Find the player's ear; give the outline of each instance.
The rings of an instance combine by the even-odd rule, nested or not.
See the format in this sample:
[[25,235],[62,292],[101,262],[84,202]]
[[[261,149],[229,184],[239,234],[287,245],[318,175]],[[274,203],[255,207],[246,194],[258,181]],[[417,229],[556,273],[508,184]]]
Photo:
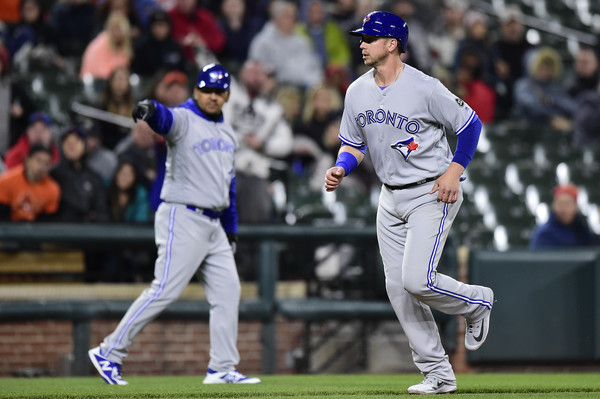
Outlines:
[[398,48],[398,40],[394,38],[390,38],[388,41],[388,48],[391,53],[392,51],[393,53],[394,49]]
[[227,102],[229,99],[230,95],[230,91],[226,91],[223,97],[224,98],[224,102]]

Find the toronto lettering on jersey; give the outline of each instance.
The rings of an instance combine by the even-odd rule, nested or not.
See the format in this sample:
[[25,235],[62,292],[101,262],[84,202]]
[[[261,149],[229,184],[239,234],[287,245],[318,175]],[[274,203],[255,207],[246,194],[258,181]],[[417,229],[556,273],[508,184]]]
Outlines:
[[420,128],[420,126],[417,121],[411,120],[407,117],[398,113],[387,111],[379,107],[377,110],[367,110],[363,113],[359,113],[355,119],[358,124],[363,128],[367,125],[374,123],[387,124],[395,127],[398,129],[403,129],[410,134],[414,134],[418,132]]
[[211,138],[209,139],[205,139],[195,144],[193,148],[201,154],[213,151],[221,151],[230,153],[234,153],[234,149],[233,145],[229,143],[222,139],[217,140],[216,138]]

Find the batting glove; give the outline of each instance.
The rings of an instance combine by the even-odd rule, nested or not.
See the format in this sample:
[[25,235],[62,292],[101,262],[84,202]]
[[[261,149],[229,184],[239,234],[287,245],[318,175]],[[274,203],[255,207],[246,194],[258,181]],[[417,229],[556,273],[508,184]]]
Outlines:
[[237,250],[237,234],[231,233],[227,233],[227,237],[232,249],[234,256]]
[[150,100],[144,100],[137,103],[134,107],[132,111],[132,117],[135,123],[139,119],[146,121],[151,118],[154,113],[156,109],[156,106],[154,102]]

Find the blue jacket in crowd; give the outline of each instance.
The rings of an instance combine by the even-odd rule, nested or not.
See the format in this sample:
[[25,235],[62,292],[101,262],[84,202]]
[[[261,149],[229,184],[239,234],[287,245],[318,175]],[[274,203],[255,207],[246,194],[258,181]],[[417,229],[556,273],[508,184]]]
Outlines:
[[532,235],[530,243],[530,249],[546,249],[570,247],[578,247],[600,245],[599,237],[590,230],[586,222],[581,216],[577,216],[571,224],[565,225],[559,222],[553,212],[551,212],[549,219],[545,224],[538,226]]

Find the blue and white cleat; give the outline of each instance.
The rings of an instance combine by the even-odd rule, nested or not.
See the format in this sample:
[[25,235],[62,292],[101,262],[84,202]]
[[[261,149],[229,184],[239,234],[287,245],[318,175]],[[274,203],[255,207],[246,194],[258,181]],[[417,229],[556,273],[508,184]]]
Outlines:
[[218,372],[213,370],[209,368],[205,378],[203,382],[205,384],[223,384],[227,383],[240,384],[254,384],[262,382],[259,378],[253,378],[247,377],[243,374],[236,370],[225,372]]
[[96,347],[89,350],[88,355],[90,360],[100,375],[106,383],[113,385],[128,385],[128,382],[122,379],[121,372],[121,365],[117,363],[111,361],[102,355],[100,347]]
[[[465,348],[470,351],[474,351],[480,348],[486,340],[489,330],[491,312],[492,308],[489,308],[480,320],[470,321],[465,318],[466,323],[465,340]],[[493,305],[494,301],[494,293],[491,288],[487,288],[489,295],[489,303]]]

